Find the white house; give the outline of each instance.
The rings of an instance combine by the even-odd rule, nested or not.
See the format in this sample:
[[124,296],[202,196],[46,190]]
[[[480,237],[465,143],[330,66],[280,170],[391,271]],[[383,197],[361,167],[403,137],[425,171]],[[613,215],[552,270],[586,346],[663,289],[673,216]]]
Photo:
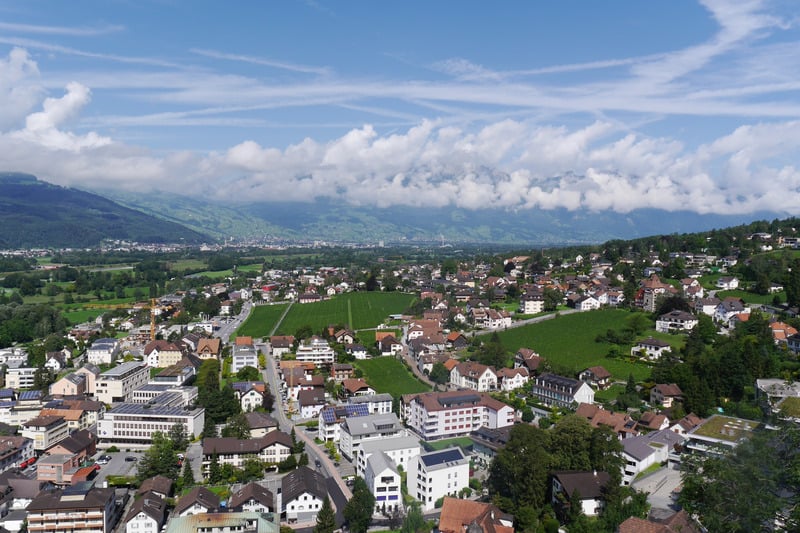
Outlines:
[[126,533],[159,533],[166,517],[166,502],[158,495],[152,492],[148,492],[134,499],[130,510],[124,520]]
[[480,392],[485,392],[497,389],[497,376],[493,368],[476,362],[462,362],[453,367],[450,373],[450,383],[455,386],[461,388],[476,390]]
[[409,470],[411,462],[421,453],[420,441],[418,437],[412,436],[399,436],[389,438],[364,442],[361,446],[361,451],[358,455],[356,465],[356,475],[364,478],[367,466],[367,459],[373,454],[378,453],[382,453],[389,457],[395,466],[400,467],[406,472]]
[[350,460],[355,459],[355,454],[359,452],[361,444],[366,441],[384,439],[405,434],[405,430],[395,414],[390,413],[355,417],[347,417],[341,425],[339,447],[343,455]]
[[543,295],[539,293],[530,292],[521,296],[520,301],[520,313],[525,314],[533,314],[542,313],[544,310],[544,300]]
[[605,504],[604,499],[605,487],[610,483],[610,475],[605,472],[577,472],[554,472],[552,476],[552,504],[558,508],[571,501],[572,496],[577,492],[580,498],[583,514],[590,517],[599,515]]
[[637,342],[635,346],[631,348],[631,355],[635,357],[641,357],[650,360],[658,360],[666,352],[671,351],[671,345],[664,341],[651,337]]
[[282,478],[281,485],[282,510],[285,514],[286,519],[289,523],[302,522],[310,522],[316,520],[316,516],[321,508],[327,493],[325,477],[306,466],[300,466]]
[[599,309],[601,306],[600,302],[592,296],[588,295],[584,295],[575,301],[574,304],[575,309],[582,311],[587,311]]
[[330,347],[329,343],[325,340],[318,336],[314,336],[309,339],[301,342],[296,351],[296,359],[299,361],[312,362],[319,366],[327,366],[332,365],[335,361],[335,353],[334,349]]
[[384,512],[391,512],[402,508],[401,477],[395,464],[385,453],[379,451],[370,455],[366,462],[366,469],[364,475],[364,480],[375,498],[375,513]]
[[438,451],[429,452],[418,456],[415,460],[411,462],[407,477],[408,493],[420,502],[424,510],[434,509],[436,500],[445,496],[457,496],[463,488],[468,487],[469,479],[469,461],[459,446]]
[[717,280],[716,287],[722,290],[733,290],[738,289],[739,285],[739,280],[735,277],[721,277]]
[[546,373],[534,378],[531,391],[533,395],[537,400],[546,405],[568,408],[584,403],[594,404],[594,390],[585,382],[575,379],[548,373]]
[[504,368],[497,372],[497,377],[499,384],[500,390],[507,392],[522,388],[529,382],[529,371],[525,368],[516,368],[512,369]]
[[117,339],[107,338],[102,338],[94,341],[86,350],[86,358],[87,362],[95,365],[106,364],[110,364],[116,359],[120,349],[120,344]]
[[667,462],[677,446],[685,441],[683,436],[668,429],[664,429],[643,435],[627,438],[622,440],[623,451],[622,456],[624,461],[622,481],[623,485],[629,485],[637,475],[644,471],[650,466]]
[[697,317],[687,312],[678,310],[674,310],[660,316],[656,322],[656,331],[664,333],[675,332],[687,332],[693,329],[698,323]]

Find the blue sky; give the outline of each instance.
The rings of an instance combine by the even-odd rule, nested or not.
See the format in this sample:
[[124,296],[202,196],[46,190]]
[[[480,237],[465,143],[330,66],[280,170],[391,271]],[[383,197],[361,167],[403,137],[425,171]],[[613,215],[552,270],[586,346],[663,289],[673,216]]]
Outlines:
[[781,212],[799,214],[800,50],[794,3],[748,0],[576,2],[330,2],[319,0],[276,2],[118,1],[0,3],[0,169],[31,172],[56,183],[85,187],[202,195],[228,201],[339,199],[357,205],[461,206],[465,208],[627,210],[648,207],[714,213]]

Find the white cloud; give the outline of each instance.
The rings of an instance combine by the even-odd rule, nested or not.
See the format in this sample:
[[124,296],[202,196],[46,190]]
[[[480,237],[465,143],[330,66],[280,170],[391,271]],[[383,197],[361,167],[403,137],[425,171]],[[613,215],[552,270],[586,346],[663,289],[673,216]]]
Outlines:
[[0,131],[4,130],[17,124],[40,100],[43,90],[40,84],[38,67],[25,50],[20,48],[13,48],[7,58],[0,58]]

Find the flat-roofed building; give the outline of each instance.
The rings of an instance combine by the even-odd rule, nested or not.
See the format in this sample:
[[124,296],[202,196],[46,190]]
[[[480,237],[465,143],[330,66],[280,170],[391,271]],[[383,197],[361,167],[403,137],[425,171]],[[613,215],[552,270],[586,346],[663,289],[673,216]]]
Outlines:
[[405,435],[406,431],[394,413],[365,416],[345,419],[341,426],[341,431],[339,445],[340,450],[345,457],[351,460],[355,459],[362,443],[368,441],[388,438]]
[[131,401],[133,391],[139,388],[147,383],[149,379],[149,368],[144,362],[133,362],[125,363],[102,373],[97,377],[95,395],[98,400],[107,404],[111,404]]
[[158,431],[167,434],[175,424],[183,425],[187,435],[191,438],[198,438],[203,430],[205,415],[204,408],[189,409],[182,406],[182,399],[178,393],[165,393],[146,404],[122,403],[107,411],[102,419],[98,421],[97,434],[100,441],[104,442],[149,445],[152,441],[153,434]]
[[419,455],[416,460],[411,463],[407,478],[408,493],[420,502],[424,510],[434,509],[436,500],[445,496],[457,496],[462,489],[468,486],[469,480],[469,461],[460,448],[452,447]]

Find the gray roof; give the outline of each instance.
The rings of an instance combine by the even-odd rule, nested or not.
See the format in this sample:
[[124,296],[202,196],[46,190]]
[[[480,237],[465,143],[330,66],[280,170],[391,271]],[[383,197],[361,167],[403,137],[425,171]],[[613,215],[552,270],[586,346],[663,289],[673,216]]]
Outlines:
[[639,461],[644,459],[655,453],[655,449],[649,445],[648,439],[641,437],[635,437],[627,438],[622,440],[623,452]]
[[399,429],[402,427],[397,417],[393,412],[386,414],[377,414],[360,417],[346,418],[342,424],[343,428],[351,435],[365,435],[377,432],[382,428],[389,429]]
[[143,362],[135,361],[131,361],[119,365],[102,373],[101,376],[106,377],[120,377],[135,369],[139,367],[146,367],[146,364]]
[[300,495],[307,492],[323,500],[327,495],[325,478],[320,474],[305,466],[300,466],[281,479],[282,497],[283,506],[292,501]]
[[382,451],[388,451],[413,448],[420,446],[420,441],[418,437],[410,436],[398,436],[394,437],[374,440],[362,442],[360,445],[362,453],[366,455],[372,453]]
[[375,394],[363,396],[357,396],[349,398],[348,403],[354,404],[361,403],[380,402],[389,401],[389,402],[393,401],[393,397],[388,393],[382,393],[378,394]]
[[210,510],[216,510],[219,508],[220,498],[208,489],[204,487],[194,487],[186,494],[180,498],[175,506],[175,514],[178,515],[182,512],[190,507],[196,502]]
[[367,459],[367,469],[374,474],[378,474],[388,469],[397,474],[397,469],[392,460],[383,452],[378,452],[370,455]]

